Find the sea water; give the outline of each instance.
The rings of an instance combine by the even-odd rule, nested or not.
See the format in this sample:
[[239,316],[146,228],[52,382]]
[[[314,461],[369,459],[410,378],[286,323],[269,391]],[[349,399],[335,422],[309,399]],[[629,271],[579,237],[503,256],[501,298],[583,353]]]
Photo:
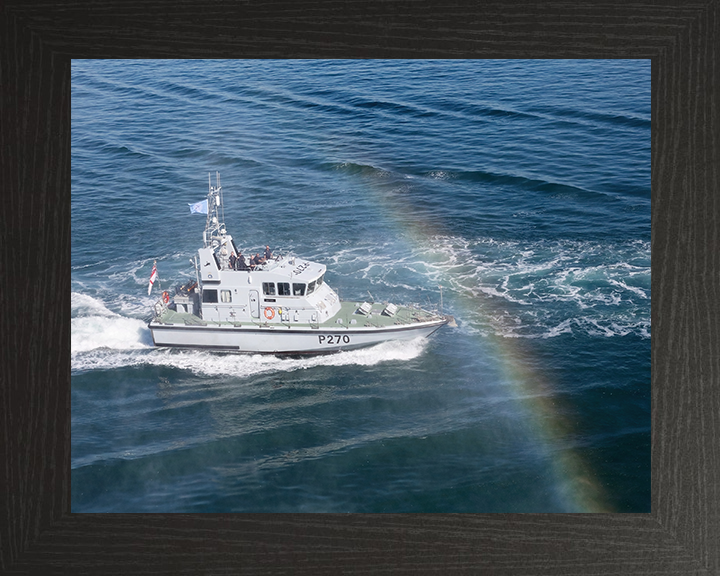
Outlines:
[[[77,60],[72,62],[72,512],[649,512],[650,506],[650,64],[649,60],[285,61]],[[326,281],[345,299],[418,304],[456,316],[458,328],[444,327],[428,339],[392,343],[326,356],[294,358],[154,348],[147,323],[159,292],[195,277],[191,260],[202,242],[205,216],[191,215],[188,206],[207,195],[208,173],[221,173],[227,227],[244,253],[261,252],[267,243],[276,253],[295,254],[327,265]],[[150,297],[146,291],[154,260],[160,277]]]

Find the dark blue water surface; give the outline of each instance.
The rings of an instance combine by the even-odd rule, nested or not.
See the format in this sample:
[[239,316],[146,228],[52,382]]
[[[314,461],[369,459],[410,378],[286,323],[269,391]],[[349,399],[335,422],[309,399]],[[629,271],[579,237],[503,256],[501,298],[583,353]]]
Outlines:
[[[650,61],[639,61],[103,61],[79,60],[72,63],[72,506],[73,512],[648,512],[650,508]],[[155,349],[146,324],[158,290],[147,296],[147,283],[155,259],[163,289],[195,275],[189,260],[201,244],[205,217],[190,214],[187,205],[205,198],[209,171],[222,177],[227,227],[239,246],[253,253],[268,243],[277,252],[294,253],[328,265],[327,282],[345,298],[439,306],[458,319],[459,328],[445,327],[429,339],[302,359]]]

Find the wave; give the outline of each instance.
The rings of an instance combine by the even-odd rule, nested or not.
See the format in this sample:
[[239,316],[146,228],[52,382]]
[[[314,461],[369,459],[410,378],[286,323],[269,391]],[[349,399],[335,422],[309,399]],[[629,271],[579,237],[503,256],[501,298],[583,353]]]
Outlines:
[[[595,126],[600,125],[611,125],[632,128],[649,129],[651,124],[650,118],[630,113],[604,112],[599,110],[581,109],[574,109],[560,106],[534,105],[529,106],[519,102],[517,107],[502,106],[491,102],[480,103],[465,101],[461,99],[439,99],[427,112],[439,115],[450,113],[454,113],[468,120],[489,119],[516,120],[522,122],[529,121],[536,125],[538,120],[570,122]],[[419,110],[414,108],[408,110],[402,109],[389,105],[384,107],[389,110],[418,114]],[[365,106],[372,108],[382,107],[383,103],[372,102]]]
[[[178,369],[204,377],[230,376],[240,378],[248,378],[262,374],[285,373],[319,367],[331,367],[354,366],[369,367],[388,362],[406,362],[420,356],[427,347],[429,340],[424,338],[407,341],[390,341],[366,348],[332,354],[299,358],[156,348],[152,347],[149,330],[144,323],[130,319],[114,319],[103,323],[95,321],[73,325],[73,350],[70,367],[75,371],[104,370],[142,366],[156,366]],[[91,341],[91,329],[95,329],[94,345],[83,350],[82,345]],[[75,338],[76,330],[80,333],[80,338]]]
[[[621,336],[632,334],[645,338],[650,338],[650,300],[651,296],[650,243],[641,241],[622,243],[604,243],[589,241],[502,241],[485,238],[470,240],[458,237],[434,237],[426,247],[419,247],[402,261],[406,271],[411,268],[408,261],[423,261],[425,266],[418,268],[418,276],[422,274],[444,288],[445,302],[451,312],[468,327],[475,327],[480,333],[511,337],[547,338],[569,333],[596,336]],[[395,279],[391,274],[385,274],[384,279]]]
[[122,317],[112,318],[98,316],[78,318],[71,321],[71,351],[73,355],[82,352],[99,349],[111,349],[122,350],[152,347],[152,340],[145,322],[135,319]]
[[139,319],[123,316],[108,309],[102,301],[89,295],[78,293],[71,293],[71,354],[73,358],[80,353],[101,349],[126,350],[148,348],[152,346],[152,339],[145,322]]
[[364,110],[369,110],[399,117],[406,117],[418,119],[426,119],[434,117],[438,117],[442,115],[442,111],[438,110],[433,110],[415,105],[384,100],[369,100],[362,98],[356,97],[350,99],[349,104],[356,108]]
[[590,317],[578,317],[564,320],[556,325],[537,323],[531,326],[505,326],[496,323],[493,331],[494,335],[509,338],[546,339],[558,337],[567,334],[577,336],[586,335],[592,337],[622,337],[633,335],[642,339],[651,339],[650,319],[633,320],[629,318],[627,322],[609,319],[598,319]]
[[636,128],[642,128],[649,129],[651,125],[650,118],[628,113],[610,113],[601,111],[585,109],[581,110],[556,106],[536,106],[529,107],[529,111],[537,113],[541,117],[552,119],[569,119],[586,123],[603,124],[608,124]]
[[371,246],[364,244],[351,246],[335,244],[317,245],[313,257],[328,264],[328,281],[345,298],[366,298],[439,308],[441,285],[445,311],[454,315],[460,322],[463,333],[519,338],[548,338],[566,334],[597,336],[624,336],[630,334],[650,339],[651,270],[650,265],[650,242],[636,240],[616,243],[592,241],[500,240],[489,238],[470,239],[457,236],[436,236],[400,249],[396,242],[379,242]]
[[530,192],[539,192],[554,197],[575,197],[585,202],[600,201],[604,202],[609,199],[616,199],[620,196],[629,193],[635,196],[642,194],[650,195],[647,190],[623,190],[615,191],[591,189],[576,185],[560,183],[548,180],[519,175],[499,173],[486,170],[462,171],[433,170],[424,174],[424,177],[435,180],[455,180],[459,182],[479,183],[497,186],[506,186],[514,190],[522,190]]
[[487,184],[496,187],[506,187],[514,192],[521,191],[538,193],[551,197],[574,198],[585,203],[596,203],[621,200],[627,197],[649,199],[649,189],[629,186],[622,188],[601,183],[600,189],[593,189],[573,184],[562,183],[544,179],[507,173],[494,172],[489,170],[475,170],[467,171],[436,168],[428,171],[405,171],[401,172],[387,169],[379,166],[348,161],[337,163],[318,163],[317,168],[324,171],[338,171],[350,176],[359,176],[376,180],[402,182],[416,178],[439,181],[455,181],[460,183]]
[[337,171],[342,172],[348,175],[358,175],[383,179],[393,176],[400,178],[400,174],[371,165],[362,164],[353,162],[342,162],[338,163],[326,163],[321,166],[329,171]]

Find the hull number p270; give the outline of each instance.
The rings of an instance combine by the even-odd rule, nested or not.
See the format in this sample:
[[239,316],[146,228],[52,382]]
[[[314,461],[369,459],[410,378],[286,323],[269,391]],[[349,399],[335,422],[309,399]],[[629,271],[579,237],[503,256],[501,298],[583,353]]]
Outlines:
[[322,344],[333,345],[346,344],[350,343],[350,335],[318,335],[319,343]]

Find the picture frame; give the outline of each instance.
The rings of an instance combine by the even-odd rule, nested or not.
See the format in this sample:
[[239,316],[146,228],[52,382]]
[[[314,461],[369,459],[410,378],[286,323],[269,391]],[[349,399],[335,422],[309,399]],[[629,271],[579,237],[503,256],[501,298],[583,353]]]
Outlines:
[[[719,88],[720,17],[717,1],[676,4],[646,1],[639,3],[439,4],[354,2],[331,5],[299,3],[191,3],[150,0],[141,7],[119,2],[41,5],[11,0],[0,7],[0,60],[3,144],[0,155],[5,207],[0,213],[3,262],[0,427],[1,434],[0,571],[16,574],[186,574],[363,573],[624,574],[711,574],[720,570],[720,483],[720,417],[720,369],[717,284],[719,275],[717,204],[720,142]],[[648,58],[652,60],[652,510],[650,514],[203,514],[74,514],[70,512],[70,129],[70,62],[76,58]]]

